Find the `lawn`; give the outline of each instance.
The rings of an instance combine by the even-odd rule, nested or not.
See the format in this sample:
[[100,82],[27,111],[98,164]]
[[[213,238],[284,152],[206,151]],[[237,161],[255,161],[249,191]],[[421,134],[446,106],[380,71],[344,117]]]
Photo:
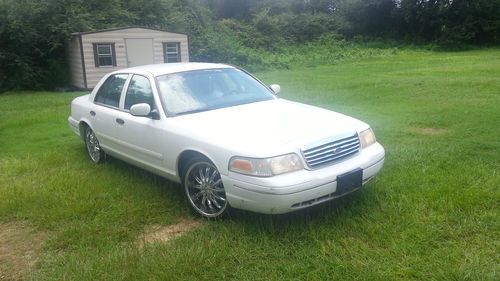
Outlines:
[[[237,211],[224,221],[198,223],[196,227],[166,242],[139,244],[140,237],[153,226],[162,227],[194,220],[185,204],[180,186],[114,159],[98,166],[91,163],[85,154],[83,142],[70,132],[66,120],[71,99],[83,93],[13,92],[0,95],[0,228],[0,280],[23,277],[29,280],[211,280],[218,279],[259,280],[499,280],[500,265],[500,49],[454,52],[404,51],[381,57],[345,61],[330,65],[257,73],[265,82],[282,84],[281,97],[327,108],[354,116],[371,124],[379,140],[386,149],[386,164],[380,175],[363,189],[344,198],[303,211],[281,216],[273,216]],[[32,259],[21,257],[20,251],[29,252]]]

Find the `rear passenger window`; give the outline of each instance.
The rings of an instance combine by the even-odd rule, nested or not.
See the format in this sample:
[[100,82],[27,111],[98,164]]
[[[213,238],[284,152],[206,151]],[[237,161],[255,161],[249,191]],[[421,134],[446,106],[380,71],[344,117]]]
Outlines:
[[150,105],[151,109],[155,108],[154,98],[150,82],[146,77],[138,75],[134,75],[130,81],[126,94],[125,100],[125,104],[124,109],[129,109],[132,105],[140,103],[146,103]]
[[116,74],[118,75],[113,75],[108,78],[101,86],[98,91],[95,98],[95,103],[100,103],[114,107],[119,107],[119,103],[122,90],[126,80],[127,80],[128,74]]

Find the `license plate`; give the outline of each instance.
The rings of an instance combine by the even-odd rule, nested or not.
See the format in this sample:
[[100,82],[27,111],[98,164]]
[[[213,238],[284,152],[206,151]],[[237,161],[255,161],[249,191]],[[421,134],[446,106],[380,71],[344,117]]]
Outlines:
[[336,192],[335,192],[337,195],[341,195],[349,192],[362,186],[363,169],[359,168],[352,171],[342,175],[337,176],[337,185]]

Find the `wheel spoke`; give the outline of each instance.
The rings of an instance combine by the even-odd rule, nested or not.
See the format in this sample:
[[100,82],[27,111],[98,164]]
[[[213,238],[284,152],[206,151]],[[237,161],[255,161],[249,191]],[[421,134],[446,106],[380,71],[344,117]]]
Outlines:
[[218,180],[210,185],[214,188],[219,185],[222,181],[222,179],[218,179]]
[[212,193],[213,197],[217,200],[224,201],[222,202],[226,202],[226,199],[214,193]]
[[195,181],[199,184],[201,185],[202,184],[202,180],[197,176],[194,176]]
[[93,136],[93,142],[94,146],[98,151],[99,147],[99,143],[97,139],[96,140],[95,136]]
[[206,206],[206,202],[207,198],[205,194],[201,192],[199,193],[202,193],[202,197],[201,206],[202,204],[205,208]]
[[192,197],[193,201],[197,200],[202,194],[201,190],[200,192],[197,193]]
[[224,188],[211,188],[211,191],[214,193],[224,193]]
[[196,188],[195,189],[201,190],[201,186],[200,184],[196,184],[192,182],[189,182],[189,186],[192,188]]
[[216,171],[215,169],[214,171],[210,177],[209,182],[209,183],[213,184],[213,182],[215,178],[218,173],[217,169]]
[[209,182],[209,177],[210,167],[206,167],[205,172],[205,181],[208,182]]
[[204,177],[202,169],[199,169],[198,172],[199,172],[199,176],[201,183],[203,183],[205,179],[205,177]]
[[215,206],[219,209],[221,209],[221,205],[218,203],[214,194],[212,194],[212,201]]
[[207,201],[209,209],[212,210],[214,209],[212,205],[212,203],[208,195],[207,197]]

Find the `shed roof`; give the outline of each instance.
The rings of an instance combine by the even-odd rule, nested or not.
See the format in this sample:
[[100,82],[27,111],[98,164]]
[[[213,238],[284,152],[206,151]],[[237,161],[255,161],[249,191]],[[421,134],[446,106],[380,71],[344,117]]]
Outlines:
[[81,32],[77,32],[70,34],[74,36],[82,35],[98,33],[114,31],[121,30],[136,28],[152,30],[162,32],[174,33],[178,34],[187,35],[187,34],[177,32],[173,32],[159,29],[155,28],[146,27],[140,26],[130,26],[126,27],[121,27],[105,29],[97,30],[93,31]]

